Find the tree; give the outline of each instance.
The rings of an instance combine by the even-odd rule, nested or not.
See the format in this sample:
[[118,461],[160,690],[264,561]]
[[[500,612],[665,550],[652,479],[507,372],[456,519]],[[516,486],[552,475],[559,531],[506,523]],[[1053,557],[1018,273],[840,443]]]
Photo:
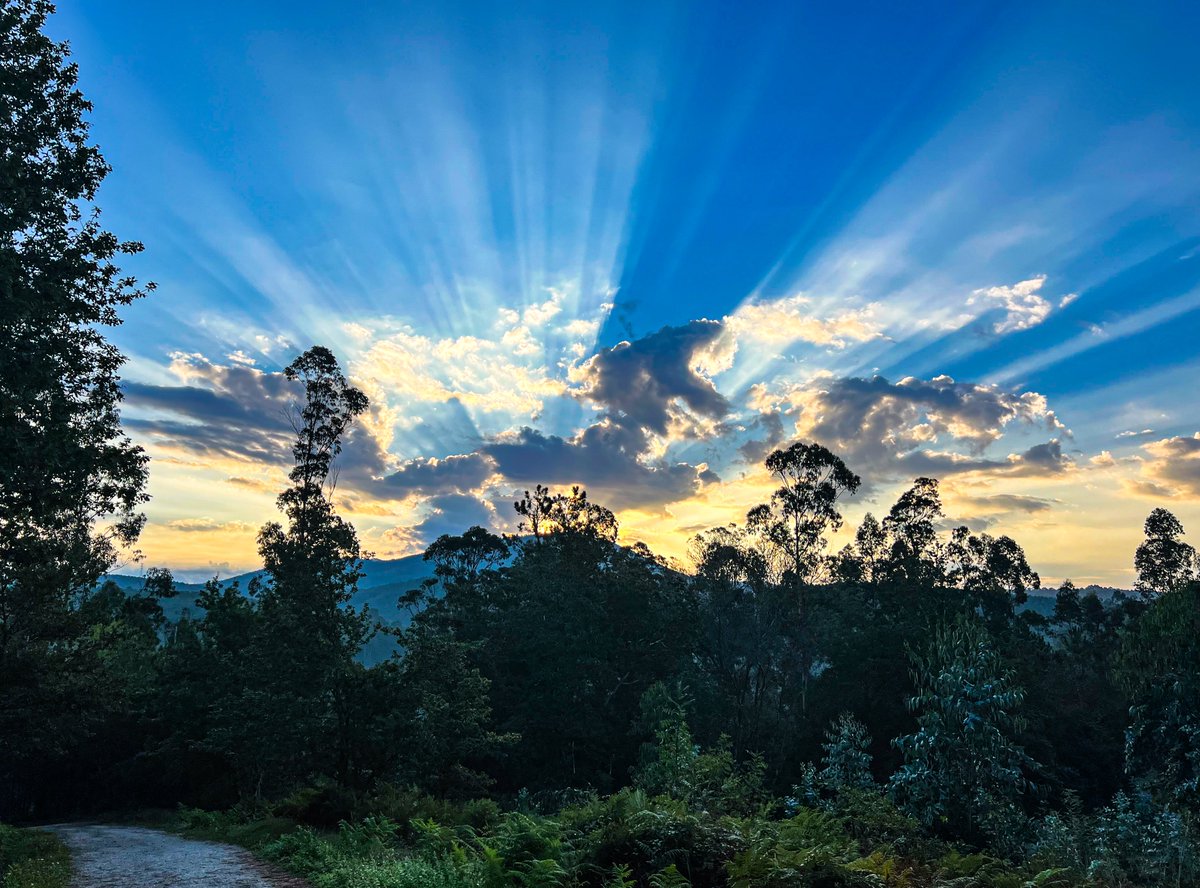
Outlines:
[[839,581],[845,583],[859,583],[874,585],[882,581],[887,550],[887,536],[881,523],[868,511],[856,531],[854,542],[845,546],[836,559],[835,572]]
[[1124,635],[1116,673],[1131,702],[1126,737],[1126,768],[1129,776],[1138,779],[1165,803],[1185,805],[1200,812],[1200,583],[1192,582],[1154,600],[1134,627]]
[[611,511],[588,500],[586,491],[577,486],[572,487],[570,494],[552,494],[545,486],[537,485],[533,494],[526,490],[522,498],[514,503],[515,510],[521,518],[519,529],[531,535],[535,543],[539,544],[551,536],[557,534],[612,543],[616,541],[618,528],[615,517]]
[[871,772],[870,735],[866,727],[849,713],[843,713],[826,732],[826,741],[823,747],[822,769],[816,776],[821,785],[835,792],[845,789],[873,789],[875,785]]
[[92,661],[78,649],[85,630],[76,610],[79,599],[111,565],[119,549],[135,542],[143,522],[138,510],[145,500],[146,456],[121,431],[118,409],[121,356],[102,331],[121,322],[117,311],[149,291],[121,273],[114,260],[142,249],[135,243],[121,241],[101,227],[93,199],[109,168],[90,138],[86,116],[91,107],[77,87],[77,69],[65,44],[55,43],[41,32],[53,5],[45,0],[13,0],[0,6],[0,342],[0,545],[0,739],[0,779],[35,778],[26,757],[61,748],[85,736],[91,721],[86,672]]
[[[500,567],[498,547],[484,534],[438,540],[430,550],[431,560],[444,567],[443,596],[416,596],[427,604],[413,621],[455,642],[466,643],[469,662],[489,681],[497,731],[521,737],[497,777],[502,789],[578,786],[610,787],[625,779],[636,755],[637,744],[629,729],[642,693],[655,682],[676,675],[693,648],[694,616],[685,581],[642,545],[616,546],[617,522],[609,510],[590,501],[582,489],[556,494],[541,485],[513,504],[529,537],[512,540],[509,561]],[[459,571],[464,561],[484,569]]]
[[971,604],[981,609],[986,618],[998,626],[1011,620],[1016,605],[1024,604],[1028,599],[1028,590],[1040,588],[1040,577],[1031,567],[1021,546],[1008,536],[993,537],[987,533],[971,534],[965,526],[954,530],[946,550],[947,580],[954,586],[965,591]]
[[391,724],[385,739],[397,751],[395,770],[386,775],[443,795],[465,798],[476,798],[494,782],[483,768],[519,739],[516,735],[500,735],[492,730],[492,715],[488,692],[490,683],[470,661],[470,646],[418,622],[400,634],[405,653],[386,668],[395,670],[396,704],[384,717]]
[[1079,591],[1070,579],[1065,579],[1056,593],[1053,621],[1059,624],[1071,624],[1078,623],[1083,618],[1083,607]]
[[766,468],[780,484],[768,503],[758,505],[748,512],[747,521],[749,529],[762,539],[775,561],[784,585],[794,597],[796,612],[795,642],[800,676],[800,706],[807,711],[807,690],[815,659],[810,616],[807,605],[806,585],[826,576],[827,559],[821,554],[827,545],[826,534],[841,527],[842,518],[835,505],[843,493],[856,491],[862,480],[839,458],[822,445],[797,442],[787,448],[773,451],[765,461]]
[[772,452],[765,461],[766,468],[781,485],[773,494],[769,503],[756,506],[746,515],[749,528],[769,543],[781,561],[781,571],[789,575],[796,584],[809,582],[822,575],[825,565],[821,554],[827,543],[825,535],[840,528],[843,520],[835,505],[843,493],[856,491],[862,481],[839,458],[822,445],[797,442],[789,447]]
[[362,553],[354,527],[336,514],[330,497],[332,460],[341,452],[343,434],[368,405],[366,396],[347,382],[330,350],[316,345],[285,367],[286,378],[303,386],[304,401],[292,417],[297,436],[293,449],[295,464],[289,475],[292,484],[277,500],[288,521],[287,529],[275,521],[264,526],[259,535],[259,551],[265,567],[264,577],[251,583],[261,616],[255,679],[246,684],[240,704],[244,724],[256,726],[256,738],[270,738],[271,758],[280,764],[279,772],[262,775],[270,787],[331,768],[342,781],[350,780],[349,736],[354,684],[361,675],[354,658],[373,632],[367,614],[350,606],[361,573]]
[[785,693],[790,684],[787,629],[794,615],[794,604],[779,586],[772,582],[766,556],[741,527],[718,527],[698,535],[690,543],[695,572],[691,585],[698,612],[698,642],[695,653],[699,676],[695,683],[703,704],[697,707],[697,727],[710,743],[722,734],[729,735],[734,753],[739,759],[754,751],[780,756],[780,745],[788,735],[784,727],[788,720]]
[[908,706],[917,714],[918,731],[893,741],[904,755],[904,764],[892,777],[888,787],[899,805],[928,826],[957,832],[967,838],[1003,841],[1017,813],[1016,804],[1029,785],[1023,772],[1033,765],[1014,738],[1023,726],[1019,711],[1025,695],[1002,662],[982,624],[963,615],[954,622],[937,628],[925,650],[910,652],[917,691]]
[[882,529],[889,541],[883,571],[889,582],[905,586],[934,585],[941,581],[942,570],[937,535],[937,523],[944,515],[936,480],[922,477],[915,479],[913,486],[902,494],[882,523]]
[[1180,539],[1184,531],[1182,524],[1170,511],[1157,507],[1149,515],[1144,526],[1146,538],[1135,552],[1135,567],[1138,574],[1135,589],[1148,598],[1164,594],[1178,588],[1197,576],[1197,558],[1195,549]]

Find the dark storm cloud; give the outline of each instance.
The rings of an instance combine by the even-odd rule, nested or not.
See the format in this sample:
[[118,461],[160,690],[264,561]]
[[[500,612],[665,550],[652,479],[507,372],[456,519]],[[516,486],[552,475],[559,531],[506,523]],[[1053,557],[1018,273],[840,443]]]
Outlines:
[[476,452],[467,454],[453,455],[441,459],[431,458],[418,458],[405,463],[399,470],[384,479],[383,484],[391,490],[429,493],[477,489],[495,473],[495,462],[485,454]]
[[1039,497],[1014,494],[992,494],[992,495],[973,497],[961,497],[967,502],[978,508],[1009,512],[1021,512],[1032,514],[1050,510],[1055,505],[1056,501]]
[[607,414],[622,425],[638,426],[659,434],[667,432],[675,403],[681,401],[693,412],[711,419],[719,419],[729,412],[730,404],[710,380],[695,372],[692,366],[696,352],[711,344],[723,328],[717,321],[697,320],[678,327],[667,327],[633,342],[624,342],[600,352],[585,365],[585,395],[605,409]]
[[573,438],[568,439],[524,427],[513,434],[488,443],[483,450],[495,460],[500,472],[508,479],[523,484],[560,484],[579,483],[604,496],[604,504],[616,508],[660,505],[686,498],[695,492],[700,484],[720,480],[710,471],[683,463],[648,465],[638,459],[648,446],[644,433],[608,422],[602,422],[589,427]]
[[1057,475],[1067,471],[1074,467],[1074,462],[1063,453],[1061,443],[1057,438],[1032,447],[1020,454],[1009,456],[1010,475],[1042,477]]
[[762,462],[767,455],[782,444],[786,436],[782,416],[778,413],[766,413],[759,416],[750,424],[749,433],[764,436],[749,439],[739,446],[738,451],[745,462],[755,464]]
[[835,379],[824,385],[819,400],[822,408],[816,427],[822,434],[841,439],[865,435],[873,440],[885,440],[897,431],[923,423],[939,434],[947,434],[980,452],[1000,436],[1005,425],[1014,420],[1044,423],[1050,428],[1059,427],[1054,414],[1046,409],[1044,399],[1033,393],[1018,394],[993,386],[957,382],[946,375],[927,380],[909,377],[893,384],[883,377],[876,376],[869,379],[852,377]]
[[711,344],[721,331],[720,322],[699,320],[677,327],[667,327],[634,342],[623,342],[597,353],[584,367],[584,396],[604,409],[600,420],[570,437],[548,435],[527,426],[489,441],[480,449],[495,461],[496,468],[506,479],[523,484],[583,484],[612,508],[653,507],[693,496],[701,484],[720,480],[711,470],[686,463],[646,462],[652,434],[665,435],[672,427],[672,420],[679,420],[675,428],[694,426],[687,416],[718,420],[727,415],[731,405],[709,380],[692,369],[697,352]]
[[177,356],[171,366],[191,384],[174,386],[152,385],[129,382],[124,384],[125,401],[136,415],[124,419],[126,426],[162,445],[201,457],[228,457],[272,464],[284,464],[291,461],[290,445],[294,434],[289,419],[289,408],[301,394],[300,386],[288,381],[282,374],[261,372],[248,367],[215,365],[197,356]]
[[[123,425],[155,444],[199,458],[229,458],[276,466],[291,465],[294,436],[293,416],[303,393],[301,386],[288,380],[280,373],[268,373],[241,365],[225,366],[214,364],[196,355],[177,356],[172,366],[189,384],[171,386],[124,383],[125,403],[132,408]],[[335,469],[342,481],[361,486],[380,473],[385,458],[375,442],[362,426],[353,426],[346,436]]]
[[936,476],[979,471],[1007,474],[1054,475],[1072,466],[1056,439],[1002,459],[983,455],[1012,422],[1061,430],[1062,426],[1039,394],[1010,392],[996,386],[957,382],[946,375],[927,380],[909,377],[895,383],[878,376],[870,378],[849,377],[820,379],[798,394],[799,407],[787,411],[798,420],[802,436],[818,441],[843,456],[849,465],[869,482],[926,475]]

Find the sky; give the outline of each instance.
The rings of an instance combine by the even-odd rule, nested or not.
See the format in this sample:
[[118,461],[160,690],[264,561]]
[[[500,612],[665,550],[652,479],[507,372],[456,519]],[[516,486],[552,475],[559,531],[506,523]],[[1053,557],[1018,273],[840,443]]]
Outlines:
[[868,510],[881,516],[916,476],[940,478],[947,524],[1015,537],[1045,581],[1131,585],[1133,553],[1147,512],[1162,505],[1200,531],[1200,70],[1194,52],[1200,9],[1188,3],[994,3],[470,2],[178,4],[62,0],[48,30],[70,43],[93,111],[91,132],[113,168],[98,197],[107,227],[146,246],[126,267],[158,290],[129,308],[112,337],[126,354],[124,425],[152,458],[142,566],[168,565],[188,579],[256,568],[256,529],[275,516],[290,457],[286,408],[297,396],[279,371],[309,345],[327,345],[373,402],[338,462],[337,503],[378,557],[399,557],[474,524],[514,531],[512,497],[527,486],[580,484],[619,515],[623,538],[683,559],[693,533],[738,520],[773,488],[761,458],[795,439],[831,447],[865,482],[845,506],[848,533]]

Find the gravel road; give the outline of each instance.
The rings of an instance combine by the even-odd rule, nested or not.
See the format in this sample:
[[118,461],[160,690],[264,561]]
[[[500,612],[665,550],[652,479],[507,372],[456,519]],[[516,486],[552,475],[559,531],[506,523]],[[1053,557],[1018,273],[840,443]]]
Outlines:
[[304,882],[271,872],[245,851],[232,846],[188,839],[154,830],[132,827],[76,824],[47,827],[58,834],[71,850],[75,869],[74,888],[171,888],[193,886],[211,888],[303,888]]

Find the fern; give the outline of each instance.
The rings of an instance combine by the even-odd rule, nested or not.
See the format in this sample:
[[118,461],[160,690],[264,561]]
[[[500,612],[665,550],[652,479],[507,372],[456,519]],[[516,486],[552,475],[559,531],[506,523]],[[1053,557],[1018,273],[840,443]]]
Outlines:
[[665,868],[651,876],[649,881],[651,888],[691,888],[691,882],[680,873],[675,864],[670,864]]

